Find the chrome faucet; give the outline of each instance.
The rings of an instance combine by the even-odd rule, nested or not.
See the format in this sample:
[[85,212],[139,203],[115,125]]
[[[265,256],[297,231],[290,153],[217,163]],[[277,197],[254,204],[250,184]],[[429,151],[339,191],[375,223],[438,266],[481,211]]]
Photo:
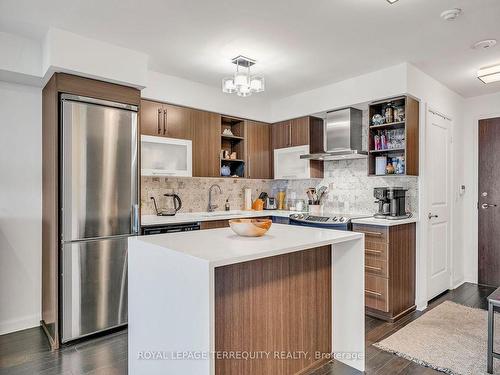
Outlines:
[[220,194],[222,194],[222,190],[220,186],[216,184],[213,184],[209,189],[209,198],[207,211],[210,212],[212,212],[219,206],[217,205],[212,204],[212,191],[214,188],[218,188]]

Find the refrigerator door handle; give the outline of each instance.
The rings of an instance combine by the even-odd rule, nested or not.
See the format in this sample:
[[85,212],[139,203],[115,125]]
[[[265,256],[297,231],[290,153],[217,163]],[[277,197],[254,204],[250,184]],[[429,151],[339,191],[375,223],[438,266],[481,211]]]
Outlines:
[[91,237],[80,239],[75,240],[71,240],[65,241],[67,240],[61,240],[61,245],[72,244],[87,242],[93,242],[112,239],[119,239],[126,238],[136,235],[132,233],[128,233],[130,234],[115,235],[109,236]]
[[132,207],[132,231],[134,235],[138,235],[139,233],[139,206],[138,204],[134,204]]

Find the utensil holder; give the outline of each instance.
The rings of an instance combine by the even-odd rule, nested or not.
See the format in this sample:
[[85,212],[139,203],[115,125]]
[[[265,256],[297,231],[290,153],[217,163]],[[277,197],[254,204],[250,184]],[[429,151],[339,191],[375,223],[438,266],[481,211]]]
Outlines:
[[309,205],[309,213],[312,215],[319,215],[323,214],[323,205],[321,204],[319,205]]

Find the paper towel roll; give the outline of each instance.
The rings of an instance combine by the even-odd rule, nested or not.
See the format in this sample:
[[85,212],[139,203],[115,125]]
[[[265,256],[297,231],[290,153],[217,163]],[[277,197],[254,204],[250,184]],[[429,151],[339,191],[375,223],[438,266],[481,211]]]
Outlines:
[[252,208],[252,196],[251,198],[252,193],[252,189],[248,188],[247,187],[244,191],[244,209],[247,210],[251,210]]

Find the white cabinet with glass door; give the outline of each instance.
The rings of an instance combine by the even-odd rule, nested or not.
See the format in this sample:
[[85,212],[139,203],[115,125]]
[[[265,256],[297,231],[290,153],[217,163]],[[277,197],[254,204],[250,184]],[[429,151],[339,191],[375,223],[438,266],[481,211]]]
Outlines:
[[189,140],[141,135],[141,176],[167,176],[192,177],[192,141]]

